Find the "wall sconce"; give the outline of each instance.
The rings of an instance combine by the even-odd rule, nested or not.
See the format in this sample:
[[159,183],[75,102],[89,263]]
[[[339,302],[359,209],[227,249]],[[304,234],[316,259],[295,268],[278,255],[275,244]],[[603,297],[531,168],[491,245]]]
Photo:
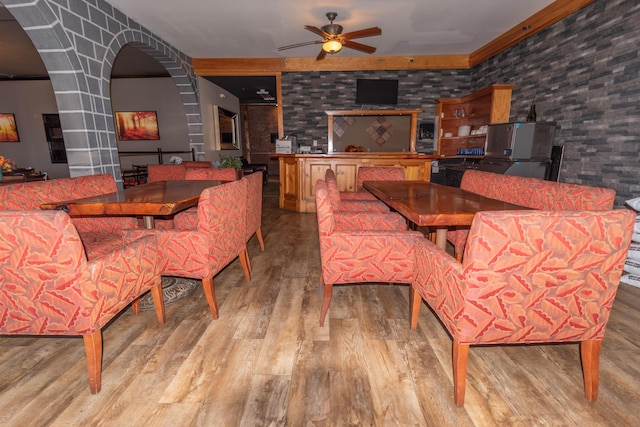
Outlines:
[[342,48],[342,44],[340,41],[336,40],[329,40],[325,42],[324,42],[322,46],[322,48],[325,52],[333,54],[339,52]]

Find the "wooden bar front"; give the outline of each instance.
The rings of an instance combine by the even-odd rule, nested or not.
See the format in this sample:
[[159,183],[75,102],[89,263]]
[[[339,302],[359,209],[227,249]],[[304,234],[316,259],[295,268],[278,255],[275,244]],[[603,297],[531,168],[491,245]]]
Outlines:
[[279,176],[280,184],[279,205],[281,209],[302,212],[316,212],[315,195],[315,184],[318,179],[324,179],[326,170],[331,169],[336,173],[339,191],[356,191],[356,181],[358,169],[363,166],[394,167],[403,167],[405,171],[405,179],[410,180],[430,181],[431,171],[431,161],[435,156],[406,153],[358,153],[304,154],[274,154],[279,160]]

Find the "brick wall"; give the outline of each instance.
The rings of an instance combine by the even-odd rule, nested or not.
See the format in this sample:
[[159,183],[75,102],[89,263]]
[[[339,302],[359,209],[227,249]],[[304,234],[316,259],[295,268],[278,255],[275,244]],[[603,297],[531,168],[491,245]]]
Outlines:
[[278,130],[277,113],[277,107],[274,105],[263,105],[251,104],[242,107],[246,119],[248,135],[245,135],[245,140],[249,149],[248,157],[252,163],[267,163],[269,175],[278,175],[278,159],[270,160],[269,153],[275,153],[275,146],[271,141],[271,133],[277,134]]

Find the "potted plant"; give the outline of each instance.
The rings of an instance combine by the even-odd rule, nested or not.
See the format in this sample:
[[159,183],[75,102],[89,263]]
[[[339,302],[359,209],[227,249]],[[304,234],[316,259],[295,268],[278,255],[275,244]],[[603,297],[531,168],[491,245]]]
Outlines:
[[9,173],[13,170],[11,169],[16,167],[16,166],[15,162],[10,159],[0,155],[0,178],[1,180],[3,176],[3,172]]
[[227,156],[225,157],[221,156],[219,166],[221,168],[235,168],[239,179],[242,175],[242,161],[240,157],[236,156]]

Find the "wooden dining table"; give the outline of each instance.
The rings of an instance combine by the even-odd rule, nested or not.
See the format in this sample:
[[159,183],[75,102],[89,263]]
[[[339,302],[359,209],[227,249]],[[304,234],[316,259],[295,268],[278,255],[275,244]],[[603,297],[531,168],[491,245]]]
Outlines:
[[207,188],[223,184],[226,181],[212,180],[172,180],[168,181],[160,181],[133,186],[120,191],[97,196],[50,203],[41,204],[40,209],[52,209],[63,210],[71,216],[141,216],[144,221],[145,228],[154,228],[154,218],[170,216],[176,213],[197,205],[201,192]]
[[365,181],[363,184],[364,188],[417,226],[436,228],[436,245],[446,250],[447,232],[450,227],[457,226],[470,226],[476,213],[482,211],[509,210],[529,210],[529,208],[489,198],[455,187],[446,186],[423,181]]

